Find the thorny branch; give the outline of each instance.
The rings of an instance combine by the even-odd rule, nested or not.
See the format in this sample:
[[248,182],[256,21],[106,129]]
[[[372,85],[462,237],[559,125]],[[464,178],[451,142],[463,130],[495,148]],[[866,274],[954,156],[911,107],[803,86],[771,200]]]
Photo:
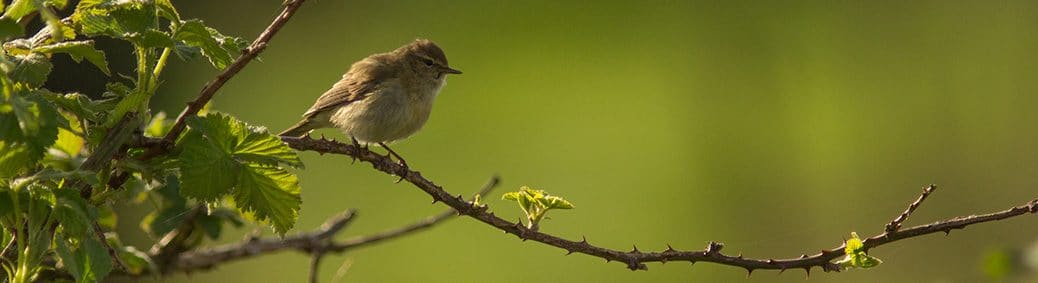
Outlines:
[[[705,249],[685,251],[668,246],[666,250],[655,252],[640,251],[636,247],[630,251],[615,250],[592,245],[585,238],[579,241],[570,240],[526,228],[521,222],[511,222],[496,216],[485,206],[476,206],[459,196],[453,196],[442,188],[424,177],[418,172],[402,166],[391,159],[368,150],[332,140],[318,140],[307,137],[280,137],[293,149],[345,155],[370,163],[377,170],[403,178],[431,196],[434,201],[443,202],[458,212],[525,240],[531,240],[566,250],[567,254],[580,253],[623,263],[631,270],[646,270],[646,262],[685,261],[690,263],[709,262],[745,268],[749,273],[759,269],[777,270],[802,269],[809,273],[813,267],[819,267],[824,271],[840,271],[840,267],[832,261],[844,254],[844,244],[828,250],[822,250],[817,254],[785,259],[763,259],[747,258],[740,255],[732,256],[721,252],[724,245],[718,242],[710,242]],[[903,230],[893,229],[871,237],[862,241],[866,250],[896,241],[939,232],[950,233],[951,230],[963,228],[970,225],[1000,220],[1025,214],[1038,212],[1038,198],[1026,203],[998,212],[960,217],[912,227]],[[910,206],[908,210],[887,225],[898,227],[934,188],[925,189],[922,196]]]
[[909,206],[905,211],[885,226],[885,231],[888,233],[892,233],[898,231],[901,227],[902,223],[907,219],[914,210],[918,208],[925,199],[936,189],[936,185],[932,184],[923,189],[923,191],[919,197],[913,202]]
[[[439,214],[425,218],[408,225],[374,234],[358,236],[339,241],[334,240],[335,235],[345,228],[357,215],[352,209],[330,218],[322,225],[320,229],[283,238],[273,237],[263,238],[251,237],[241,242],[204,249],[184,252],[175,260],[167,270],[188,272],[194,270],[210,268],[222,263],[249,258],[283,250],[294,250],[313,255],[312,261],[319,261],[321,257],[327,253],[341,253],[357,248],[374,244],[420,231],[452,218],[457,215],[454,209],[450,209]],[[500,183],[498,177],[494,176],[484,185],[476,195],[485,195]]]

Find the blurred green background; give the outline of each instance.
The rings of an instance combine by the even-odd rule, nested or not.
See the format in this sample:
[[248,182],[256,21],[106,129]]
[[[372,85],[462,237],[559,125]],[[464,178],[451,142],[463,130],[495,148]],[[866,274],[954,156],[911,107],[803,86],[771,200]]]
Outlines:
[[[394,147],[413,167],[454,194],[471,194],[494,173],[503,176],[502,186],[486,199],[493,211],[509,220],[522,215],[515,205],[498,199],[502,193],[527,184],[567,198],[576,204],[576,210],[553,212],[541,230],[570,239],[586,236],[592,244],[619,249],[661,250],[668,244],[680,249],[702,249],[709,240],[725,242],[725,252],[753,257],[793,257],[838,245],[851,231],[874,236],[931,182],[942,186],[906,224],[915,225],[961,215],[999,210],[1034,199],[1038,172],[1038,111],[1038,2],[1030,1],[474,1],[347,1],[309,0],[257,61],[232,80],[215,98],[214,108],[276,132],[289,126],[356,60],[373,53],[389,51],[416,38],[432,38],[447,52],[451,65],[466,72],[450,78],[424,131]],[[402,239],[326,258],[321,267],[321,281],[331,281],[344,261],[349,267],[342,280],[358,282],[804,282],[803,270],[755,272],[749,279],[743,269],[704,263],[649,264],[649,271],[630,272],[620,264],[520,240],[471,219],[459,219]],[[898,242],[870,251],[886,263],[872,270],[826,274],[815,268],[810,282],[973,282],[993,280],[985,274],[985,260],[992,251],[1030,246],[1038,237],[1036,217],[1026,217]],[[302,152],[307,168],[300,171],[304,205],[296,230],[310,230],[341,210],[357,208],[361,216],[342,236],[365,234],[402,225],[446,209],[415,188],[341,156],[325,156]],[[253,39],[279,11],[280,1],[226,0],[218,1],[175,1],[187,18],[201,18],[225,33]],[[300,282],[306,279],[308,256],[287,252],[220,266],[212,271],[175,276],[166,282]],[[177,62],[168,68],[166,83],[154,101],[158,108],[175,114],[217,72],[201,64]],[[249,228],[224,237],[223,242],[239,241]],[[329,130],[319,132],[342,140],[342,134]],[[122,221],[125,229],[136,229],[136,222]]]

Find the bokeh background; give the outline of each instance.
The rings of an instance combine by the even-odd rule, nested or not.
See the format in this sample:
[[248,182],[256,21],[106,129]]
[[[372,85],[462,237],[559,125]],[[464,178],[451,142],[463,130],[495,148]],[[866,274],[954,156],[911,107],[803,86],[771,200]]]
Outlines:
[[[500,200],[500,194],[526,184],[568,198],[578,209],[552,213],[541,230],[571,239],[586,236],[592,244],[621,249],[661,250],[668,244],[681,249],[702,249],[709,240],[725,242],[725,252],[755,257],[793,257],[838,245],[851,231],[874,236],[930,182],[942,186],[906,224],[916,225],[950,217],[999,210],[1034,199],[1038,181],[1038,111],[1038,2],[1028,1],[349,1],[309,0],[263,54],[220,91],[213,108],[277,132],[293,123],[354,61],[373,53],[388,51],[419,37],[436,41],[463,75],[450,77],[423,132],[395,146],[414,168],[455,194],[471,194],[494,173],[503,176],[503,185],[485,200],[498,215],[517,220],[522,214],[514,204]],[[704,263],[649,264],[649,271],[630,272],[621,264],[522,241],[470,219],[457,219],[402,239],[326,258],[321,266],[321,281],[333,281],[340,266],[347,265],[346,282],[805,282],[803,270],[755,272],[749,279],[743,269]],[[903,241],[872,250],[871,254],[885,260],[877,269],[828,274],[813,270],[809,282],[929,282],[1036,281],[1027,271],[993,278],[988,274],[1004,266],[989,263],[1003,251],[1026,250],[1038,240],[1038,218],[1024,217]],[[296,230],[312,230],[330,216],[351,207],[361,215],[342,236],[370,233],[405,224],[446,209],[415,188],[341,156],[325,156],[302,152],[307,168],[300,171],[304,205]],[[308,256],[287,251],[156,282],[302,282],[307,276]],[[279,11],[280,1],[225,0],[217,1],[175,1],[185,17],[200,19],[228,34],[254,38]],[[175,114],[217,72],[203,64],[178,62],[170,65],[155,106]],[[221,242],[238,241],[250,228],[225,235]],[[329,129],[318,133],[342,139],[341,134]],[[135,222],[123,221],[125,230],[137,229]],[[1008,260],[1020,270],[1027,263]]]

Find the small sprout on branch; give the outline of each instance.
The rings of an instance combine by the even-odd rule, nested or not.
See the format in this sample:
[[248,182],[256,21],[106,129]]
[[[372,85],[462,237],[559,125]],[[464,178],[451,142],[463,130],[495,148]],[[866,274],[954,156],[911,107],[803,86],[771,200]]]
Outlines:
[[539,221],[544,219],[548,210],[555,209],[571,209],[575,207],[568,201],[560,197],[549,195],[544,190],[538,190],[523,186],[520,191],[505,193],[501,199],[516,201],[527,217],[527,228],[536,231],[539,227]]
[[851,239],[846,240],[845,244],[845,257],[842,259],[836,262],[840,267],[845,269],[850,268],[861,268],[865,269],[875,267],[882,263],[882,261],[876,257],[870,256],[865,252],[863,242],[855,232],[851,232]]

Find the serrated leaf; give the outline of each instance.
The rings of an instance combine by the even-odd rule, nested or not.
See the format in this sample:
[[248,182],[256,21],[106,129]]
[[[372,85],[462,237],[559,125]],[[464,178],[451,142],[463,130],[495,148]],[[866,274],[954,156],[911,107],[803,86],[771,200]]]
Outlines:
[[17,24],[15,20],[7,18],[0,18],[0,41],[5,41],[12,38],[17,38],[23,36],[25,31],[22,26]]
[[107,75],[111,75],[110,74],[105,54],[101,51],[94,48],[92,41],[67,41],[34,48],[33,51],[36,52],[48,54],[59,53],[67,53],[75,62],[81,62],[84,58],[95,66]]
[[300,200],[298,183],[295,176],[279,166],[282,164],[294,166],[302,165],[297,155],[282,142],[262,128],[252,127],[241,121],[219,113],[215,113],[202,117],[192,117],[187,120],[190,130],[181,141],[180,167],[181,171],[181,192],[186,196],[207,201],[213,201],[229,192],[233,197],[240,210],[254,215],[257,220],[271,222],[277,232],[283,233],[292,227],[298,214]]
[[179,23],[181,20],[179,13],[173,5],[170,0],[156,0],[155,3],[158,9],[160,16],[167,19],[172,23]]
[[874,267],[879,265],[883,262],[876,257],[870,256],[864,251],[864,243],[858,236],[855,231],[851,233],[851,238],[845,241],[845,256],[840,260],[835,263],[844,268],[861,268],[865,269]]
[[232,159],[228,153],[229,148],[218,145],[220,137],[207,137],[199,130],[192,129],[182,139],[182,151],[180,155],[180,168],[182,179],[181,193],[189,197],[207,201],[215,201],[221,196],[228,194],[237,181],[240,171],[239,164]]
[[44,0],[43,3],[47,6],[53,7],[60,10],[60,9],[64,9],[67,5],[68,4],[68,0]]
[[41,89],[36,91],[45,99],[53,104],[57,107],[63,110],[71,113],[80,118],[94,121],[99,113],[111,109],[111,105],[105,105],[103,101],[94,101],[85,95],[78,93],[60,94],[47,91]]
[[25,83],[31,88],[36,88],[42,86],[46,81],[48,75],[51,71],[52,65],[44,55],[35,53],[11,56],[14,67],[9,74],[10,78],[15,81]]
[[298,215],[301,203],[300,190],[296,176],[281,168],[263,166],[255,164],[248,164],[245,169],[239,177],[239,183],[233,194],[235,203],[242,211],[253,214],[256,219],[262,221],[270,221],[276,233],[283,234],[293,227]]
[[175,42],[168,33],[154,29],[149,29],[143,32],[129,34],[127,37],[128,40],[141,47],[148,48],[157,48],[174,47]]
[[[75,157],[79,155],[84,145],[84,141],[82,137],[70,131],[63,128],[59,128],[58,136],[53,146],[53,148],[58,150],[70,157]],[[71,123],[76,126],[72,127],[78,129],[79,123]]]
[[92,223],[88,205],[84,199],[80,197],[78,192],[70,189],[59,189],[54,191],[56,199],[53,212],[55,217],[68,235],[75,237],[84,237],[91,228]]
[[284,144],[281,139],[268,132],[266,128],[250,126],[242,124],[246,129],[244,138],[240,140],[235,147],[234,156],[235,159],[246,162],[253,162],[270,166],[275,166],[279,164],[284,164],[298,168],[303,166],[302,162],[299,158],[297,153]]
[[231,62],[231,55],[218,38],[226,38],[218,33],[213,34],[213,30],[204,25],[200,20],[189,20],[181,22],[174,35],[174,39],[180,41],[189,46],[200,48],[203,55],[207,57],[212,65],[218,69],[223,69]]
[[502,199],[505,200],[509,200],[518,201],[520,194],[519,192],[510,192],[503,194]]
[[156,8],[154,2],[140,0],[102,1],[92,0],[90,1],[80,1],[75,11],[71,17],[73,21],[85,35],[91,36],[100,35],[105,35],[117,38],[123,38],[138,33],[157,28]]
[[18,173],[23,169],[33,165],[35,161],[42,158],[47,148],[51,146],[57,138],[58,130],[58,114],[52,105],[38,96],[24,97],[20,95],[14,95],[4,105],[8,106],[11,111],[6,113],[0,113],[0,177],[10,177]]
[[0,178],[7,179],[21,174],[27,167],[35,162],[39,157],[31,151],[27,145],[23,144],[14,144],[10,142],[0,141]]
[[[33,44],[30,40],[22,38],[13,39],[4,43],[3,48],[9,56],[18,55],[24,55],[29,54],[31,48]],[[5,64],[3,71],[7,73],[11,73],[13,69],[13,64],[7,63],[9,64]]]
[[200,48],[188,45],[182,42],[178,41],[175,43],[173,51],[180,59],[186,61],[190,61],[199,60],[203,56]]
[[548,209],[572,209],[575,207],[571,203],[560,197],[554,196],[548,196],[545,198],[547,201],[547,205],[546,205]]
[[222,149],[238,162],[252,162],[270,165],[284,164],[296,167],[303,166],[297,153],[286,145],[277,137],[269,133],[265,128],[252,126],[232,117],[218,113],[214,113],[203,118],[193,117],[188,119],[188,125],[204,133],[211,143],[215,146]]
[[57,252],[62,261],[64,266],[78,282],[101,282],[112,269],[112,264],[107,252],[100,242],[93,237],[67,238],[58,233],[55,243]]
[[11,19],[16,21],[30,14],[36,10],[36,6],[34,5],[33,0],[14,0],[7,8],[3,16],[4,18]]

